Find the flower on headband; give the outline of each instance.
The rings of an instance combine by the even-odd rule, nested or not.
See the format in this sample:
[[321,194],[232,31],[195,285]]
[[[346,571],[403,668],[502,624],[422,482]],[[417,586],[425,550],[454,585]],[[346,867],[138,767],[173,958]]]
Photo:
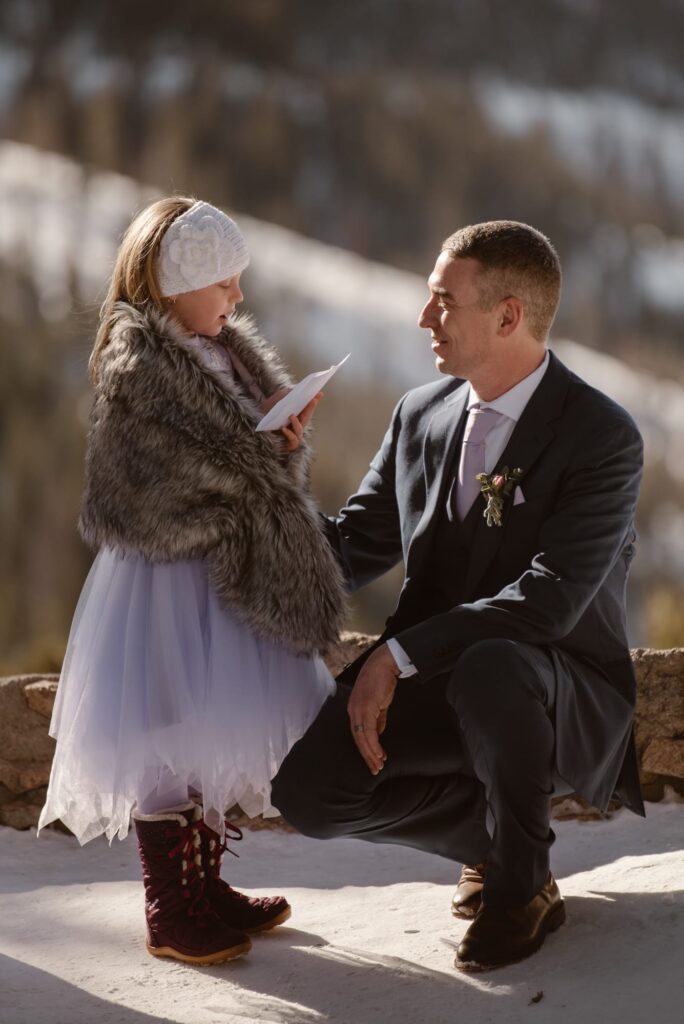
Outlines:
[[487,502],[483,515],[486,519],[488,527],[495,526],[502,526],[503,516],[504,499],[510,494],[516,483],[523,477],[523,469],[517,468],[510,470],[505,466],[500,474],[492,475],[484,473],[477,474],[476,478],[481,486],[481,491]]
[[177,237],[169,244],[168,257],[172,262],[178,264],[181,276],[193,288],[201,286],[197,283],[206,280],[207,274],[220,274],[221,244],[221,237],[209,218],[205,218],[209,223],[194,225],[189,223],[181,225]]

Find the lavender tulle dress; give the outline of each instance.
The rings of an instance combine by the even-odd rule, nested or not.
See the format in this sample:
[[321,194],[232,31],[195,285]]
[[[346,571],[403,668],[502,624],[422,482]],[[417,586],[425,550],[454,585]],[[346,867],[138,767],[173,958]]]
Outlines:
[[[270,781],[291,746],[305,731],[336,684],[321,659],[296,656],[285,648],[255,634],[218,602],[203,559],[158,564],[105,547],[98,552],[86,581],[74,615],[50,729],[57,745],[45,804],[38,829],[60,818],[83,844],[103,832],[111,840],[128,834],[131,812],[166,773],[202,795],[207,823],[222,832],[224,811],[238,803],[248,815],[277,813],[270,803]],[[193,339],[202,359],[216,371],[234,373],[207,339]]]

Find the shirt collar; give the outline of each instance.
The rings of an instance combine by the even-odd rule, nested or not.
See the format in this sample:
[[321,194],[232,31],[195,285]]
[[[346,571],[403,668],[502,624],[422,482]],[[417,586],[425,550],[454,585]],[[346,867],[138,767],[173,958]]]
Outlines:
[[494,400],[486,401],[480,397],[471,385],[466,408],[470,410],[474,405],[479,404],[497,411],[515,421],[520,418],[524,409],[545,373],[550,359],[548,348],[543,361],[539,367],[507,391]]

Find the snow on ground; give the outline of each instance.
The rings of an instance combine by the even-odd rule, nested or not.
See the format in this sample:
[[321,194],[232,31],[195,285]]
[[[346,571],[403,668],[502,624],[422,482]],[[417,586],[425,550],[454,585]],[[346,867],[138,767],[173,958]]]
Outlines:
[[619,92],[603,89],[571,90],[540,88],[498,76],[482,75],[475,79],[475,93],[490,122],[503,134],[516,137],[536,132],[546,132],[560,157],[592,181],[617,174],[625,178],[636,191],[649,195],[666,194],[677,206],[681,201],[681,164],[684,157],[684,136],[682,132],[681,109],[664,110]]
[[469,1024],[535,1022],[542,1024],[678,1024],[682,1020],[684,917],[684,807],[680,804],[650,805],[646,822],[622,810],[610,822],[555,822],[554,869],[567,903],[568,921],[531,960],[486,974],[467,976],[452,969],[453,949],[468,926],[450,917],[449,904],[458,869],[448,861],[406,849],[342,839],[325,843],[279,832],[246,832],[239,860],[230,859],[231,882],[251,892],[285,892],[295,909],[289,926],[255,939],[251,954],[237,961],[212,968],[195,968],[151,958],[144,949],[141,887],[134,841],[96,841],[81,849],[71,838],[51,831],[40,836],[0,828],[0,1024],[147,1024],[157,1020],[179,1024],[304,1024],[333,1021],[342,1024]]

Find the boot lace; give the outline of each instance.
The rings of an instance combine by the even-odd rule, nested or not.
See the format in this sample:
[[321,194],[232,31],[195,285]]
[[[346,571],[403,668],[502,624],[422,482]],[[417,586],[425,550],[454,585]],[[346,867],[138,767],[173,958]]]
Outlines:
[[229,840],[240,842],[243,838],[242,830],[229,821],[225,820],[225,834],[222,840],[219,834],[202,819],[194,824],[199,832],[206,835],[211,857],[208,861],[208,865],[211,875],[217,879],[220,875],[220,870],[223,854],[227,852],[238,858],[240,856],[228,846]]
[[207,923],[217,917],[206,896],[206,879],[202,864],[201,849],[201,839],[198,823],[191,822],[183,826],[177,824],[166,829],[166,837],[172,840],[177,838],[177,843],[168,853],[169,859],[181,858],[181,883],[183,887],[184,897],[188,902],[187,910],[188,916],[200,919]]
[[233,888],[220,877],[221,865],[223,855],[226,851],[237,857],[237,853],[228,846],[229,841],[241,841],[243,837],[242,830],[229,821],[224,820],[225,834],[222,841],[219,834],[201,819],[196,825],[199,830],[206,838],[207,849],[205,863],[209,881],[219,886],[223,897],[231,899],[233,907],[238,905],[253,912],[256,908],[261,912],[275,904],[282,903],[281,897],[250,897]]

